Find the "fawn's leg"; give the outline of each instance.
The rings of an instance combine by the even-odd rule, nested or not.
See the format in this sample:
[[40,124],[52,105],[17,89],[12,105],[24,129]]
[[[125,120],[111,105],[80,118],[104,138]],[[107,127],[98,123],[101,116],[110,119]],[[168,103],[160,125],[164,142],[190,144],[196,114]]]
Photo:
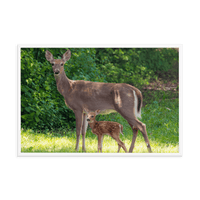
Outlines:
[[101,147],[100,150],[102,154],[102,148],[104,135],[102,135],[101,140]]
[[125,144],[120,140],[119,135],[114,135],[113,138],[114,139],[117,141],[118,145],[118,154],[119,152],[119,148],[120,150],[119,146],[123,148],[126,153],[127,153],[127,150]]
[[118,143],[118,154],[119,152],[121,147]]
[[101,152],[101,135],[98,135],[98,154],[99,152],[100,150]]
[[127,153],[127,150],[125,145],[120,139],[121,144],[120,144],[122,148],[123,148],[126,153]]

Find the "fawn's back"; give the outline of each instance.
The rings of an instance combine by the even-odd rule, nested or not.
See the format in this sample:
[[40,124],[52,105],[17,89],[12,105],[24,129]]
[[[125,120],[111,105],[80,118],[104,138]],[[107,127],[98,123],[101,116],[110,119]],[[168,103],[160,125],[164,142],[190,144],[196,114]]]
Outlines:
[[102,134],[106,134],[112,136],[112,135],[121,133],[122,135],[123,128],[124,127],[120,124],[116,122],[106,121],[97,121],[94,125],[92,131],[93,133],[97,135]]

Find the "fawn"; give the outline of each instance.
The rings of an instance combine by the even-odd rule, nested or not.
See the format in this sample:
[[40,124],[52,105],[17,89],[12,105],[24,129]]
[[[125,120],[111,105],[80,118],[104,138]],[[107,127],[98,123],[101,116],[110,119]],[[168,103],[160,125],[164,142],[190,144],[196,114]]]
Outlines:
[[124,143],[120,140],[120,136],[119,138],[120,132],[123,136],[122,130],[123,132],[123,125],[120,124],[116,122],[106,121],[96,121],[95,117],[100,113],[100,110],[96,110],[95,112],[89,112],[88,110],[84,109],[87,114],[87,120],[91,128],[93,133],[98,136],[98,152],[99,154],[99,150],[102,154],[102,149],[103,139],[104,135],[108,135],[110,136],[117,141],[118,145],[118,154],[119,152],[121,147],[123,148],[126,153],[127,151],[127,150]]

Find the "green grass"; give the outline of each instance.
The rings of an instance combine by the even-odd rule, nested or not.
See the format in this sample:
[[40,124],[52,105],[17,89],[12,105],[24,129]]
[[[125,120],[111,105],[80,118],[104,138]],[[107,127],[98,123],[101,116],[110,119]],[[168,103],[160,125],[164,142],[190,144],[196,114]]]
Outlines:
[[[142,110],[142,117],[141,121],[146,124],[147,131],[153,153],[179,153],[179,104],[178,99],[166,99],[159,102],[155,100],[152,104],[147,104]],[[70,153],[76,153],[75,149],[76,139],[76,134],[75,130],[66,130],[54,131],[43,133],[39,131],[35,131],[28,129],[30,130],[21,130],[21,152],[43,153],[47,152],[52,153],[59,153],[63,152]],[[132,139],[132,132],[131,128],[128,124],[125,119],[118,114],[110,114],[108,115],[101,115],[97,116],[97,120],[114,121],[121,123],[124,126],[123,135],[120,136],[121,139],[125,144],[128,150],[130,146]],[[86,135],[86,147],[87,153],[97,153],[97,137],[90,131],[92,130],[88,128]],[[110,137],[105,135],[103,143],[103,153],[116,153],[118,148],[117,142]],[[132,153],[148,153],[147,148],[141,133],[140,134],[140,130],[136,140],[135,147]],[[82,153],[82,139],[80,138],[79,152]],[[122,148],[119,153],[124,153]]]

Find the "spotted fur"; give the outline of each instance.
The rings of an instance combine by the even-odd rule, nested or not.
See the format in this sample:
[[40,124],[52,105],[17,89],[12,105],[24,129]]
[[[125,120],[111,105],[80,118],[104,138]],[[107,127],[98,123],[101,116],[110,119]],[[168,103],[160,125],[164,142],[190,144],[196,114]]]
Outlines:
[[124,143],[121,141],[119,137],[120,133],[123,135],[123,125],[120,124],[116,122],[106,121],[96,121],[96,119],[95,118],[98,113],[100,113],[100,110],[98,110],[94,112],[88,112],[86,109],[87,116],[87,120],[91,128],[93,133],[98,136],[98,152],[101,151],[102,153],[102,147],[103,139],[104,135],[108,135],[110,136],[117,141],[118,145],[118,152],[119,152],[121,147],[123,148],[126,153],[127,151],[127,150]]

